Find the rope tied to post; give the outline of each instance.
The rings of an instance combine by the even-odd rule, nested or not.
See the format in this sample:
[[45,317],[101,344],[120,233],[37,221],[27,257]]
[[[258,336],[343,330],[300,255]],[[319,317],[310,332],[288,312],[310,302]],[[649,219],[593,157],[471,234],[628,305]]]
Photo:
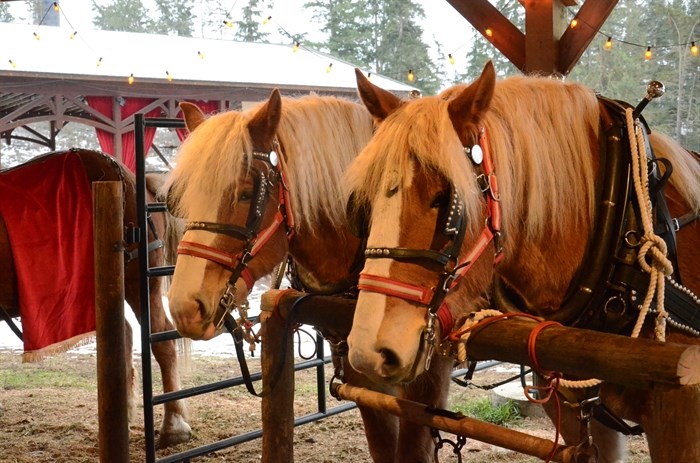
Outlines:
[[665,342],[666,321],[668,314],[665,309],[664,301],[665,277],[673,273],[673,265],[667,257],[667,247],[665,241],[659,236],[654,233],[652,201],[650,197],[646,145],[643,133],[643,128],[638,120],[634,120],[632,108],[627,108],[626,113],[627,129],[631,153],[634,189],[638,200],[643,230],[643,234],[637,260],[643,271],[649,274],[650,278],[648,290],[640,309],[640,313],[630,336],[634,338],[638,337],[655,295],[658,314],[655,323],[655,338],[660,341]]

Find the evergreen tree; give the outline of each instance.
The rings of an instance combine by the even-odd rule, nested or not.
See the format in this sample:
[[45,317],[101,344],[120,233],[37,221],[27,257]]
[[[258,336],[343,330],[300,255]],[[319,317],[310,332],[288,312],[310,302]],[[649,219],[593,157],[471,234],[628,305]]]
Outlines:
[[3,2],[1,3],[0,4],[0,22],[12,22],[14,19],[12,15],[9,10],[9,6],[7,3]]
[[[324,51],[373,72],[388,76],[419,88],[425,94],[435,94],[440,87],[440,68],[435,66],[428,53],[428,47],[422,40],[423,30],[417,21],[425,17],[424,11],[420,5],[412,0],[318,0],[304,4],[308,8],[313,8],[315,20],[320,23],[328,38],[320,46]],[[408,70],[413,72],[414,81],[408,81]]]
[[235,35],[235,39],[247,42],[268,42],[269,32],[262,30],[261,28],[264,19],[272,7],[272,2],[264,0],[249,0],[247,5],[242,10],[242,19],[235,22],[237,29]]
[[166,35],[173,35],[189,37],[193,36],[193,0],[185,0],[177,2],[173,2],[169,0],[156,0],[156,5],[159,16],[153,23],[153,32]]
[[[487,61],[492,61],[499,76],[507,76],[520,74],[519,69],[512,64],[504,55],[476,30],[473,33],[472,49],[466,55],[466,67],[463,73],[457,75],[454,83],[469,83],[479,77]],[[508,0],[497,0],[495,7],[507,18],[515,25],[522,30],[524,29],[524,10],[519,9],[519,3]]]
[[149,18],[148,12],[141,0],[114,0],[114,2],[106,6],[102,6],[98,4],[93,0],[93,9],[96,14],[93,23],[97,29],[116,31],[143,32],[149,32],[152,26],[152,22]]

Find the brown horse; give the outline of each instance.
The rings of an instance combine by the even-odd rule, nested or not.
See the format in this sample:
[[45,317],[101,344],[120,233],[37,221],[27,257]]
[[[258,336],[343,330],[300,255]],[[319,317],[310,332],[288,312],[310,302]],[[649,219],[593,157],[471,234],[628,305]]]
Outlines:
[[[606,160],[600,136],[614,147],[627,135],[624,130],[614,135],[613,108],[622,106],[599,101],[593,91],[578,84],[540,77],[514,77],[497,82],[490,62],[476,82],[451,88],[441,95],[405,102],[372,84],[358,72],[359,95],[379,123],[375,136],[347,170],[346,181],[353,219],[369,225],[365,266],[360,277],[360,293],[348,343],[351,366],[378,382],[425,386],[423,402],[444,407],[452,359],[438,354],[438,343],[452,331],[450,320],[461,322],[470,314],[487,308],[516,309],[544,318],[560,319],[573,288],[576,297],[597,297],[597,291],[621,291],[609,299],[630,319],[615,328],[618,333],[654,336],[675,342],[698,344],[699,340],[673,322],[673,307],[665,306],[671,314],[666,327],[663,318],[644,317],[643,295],[622,284],[618,287],[582,285],[579,269],[600,243],[588,243],[607,208],[621,208],[612,201],[595,199]],[[700,461],[695,425],[700,421],[700,390],[696,386],[672,390],[639,390],[603,383],[598,392],[603,402],[619,416],[644,426],[653,462]],[[670,183],[664,188],[672,217],[696,217],[700,207],[700,165],[695,157],[663,135],[652,133],[649,138],[657,157],[667,159],[673,167]],[[700,276],[696,270],[700,241],[697,223],[692,222],[676,232],[680,273],[687,288],[699,294]],[[632,241],[629,245],[614,243],[611,253],[641,253],[648,244],[663,252],[644,220],[636,218],[630,205],[623,225],[618,225]],[[593,439],[604,462],[624,461],[624,442],[618,432],[593,419]],[[650,252],[644,260],[650,271],[632,259],[629,265],[651,287],[651,272],[664,272],[666,263],[652,259]],[[571,412],[561,420],[561,433],[568,444],[578,445],[581,436],[579,424]],[[426,443],[424,453],[398,456],[396,461],[434,461],[427,428],[413,437]],[[598,317],[578,326],[607,329]],[[646,157],[640,170],[647,174]],[[632,166],[619,174],[636,171]],[[642,136],[639,128],[631,138]],[[511,303],[493,307],[506,299]]]
[[[177,328],[182,334],[197,339],[208,339],[214,336],[223,316],[222,306],[243,305],[253,282],[271,273],[287,254],[292,256],[299,279],[308,292],[330,294],[346,291],[355,284],[361,258],[360,242],[350,231],[347,223],[341,182],[344,169],[371,137],[373,125],[369,114],[360,104],[332,97],[281,98],[275,89],[267,101],[244,112],[233,111],[206,118],[192,105],[182,104],[190,134],[179,150],[176,166],[167,182],[169,204],[176,214],[188,220],[169,294],[169,307]],[[375,462],[393,462],[400,431],[396,417],[360,407],[370,453]],[[398,392],[394,386],[372,384],[346,366],[345,381],[390,393]],[[406,440],[406,448],[410,449],[412,443]]]
[[[98,152],[77,149],[69,151],[80,158],[89,182],[100,181],[121,181],[124,189],[124,224],[137,224],[135,177],[129,170],[110,157]],[[17,278],[11,245],[4,220],[0,216],[0,307],[12,317],[20,316],[20,304]],[[166,402],[164,416],[158,440],[158,447],[168,446],[189,440],[192,431],[186,421],[186,412],[184,400]],[[156,235],[166,242],[166,247],[154,247],[149,256],[151,266],[166,265],[166,253],[174,257],[174,253],[167,246],[176,246],[180,225],[164,214],[152,214],[154,229],[148,231],[149,243],[156,240]],[[164,392],[177,391],[180,387],[175,340],[153,344],[153,353],[161,369]],[[139,280],[138,261],[135,257],[136,243],[126,249],[125,265],[125,298],[140,321]],[[150,278],[150,316],[153,333],[173,329],[165,313],[162,300],[162,282],[160,278]],[[136,405],[135,394],[135,375],[131,358],[132,346],[132,329],[126,321],[126,346],[129,357],[127,362],[128,396],[130,417],[134,415]],[[149,201],[154,202],[155,195],[163,181],[163,175],[150,173],[147,177],[147,186]],[[58,156],[65,156],[67,152],[57,152],[42,156],[28,163],[40,162]],[[73,237],[80,237],[80,230],[75,230]],[[12,169],[22,169],[26,163]],[[51,277],[51,271],[44,275]]]

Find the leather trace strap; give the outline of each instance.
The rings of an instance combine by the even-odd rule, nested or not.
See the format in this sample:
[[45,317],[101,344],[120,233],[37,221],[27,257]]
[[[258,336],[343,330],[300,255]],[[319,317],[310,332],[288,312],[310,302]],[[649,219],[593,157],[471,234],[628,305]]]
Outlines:
[[[402,248],[368,248],[365,252],[365,258],[387,258],[397,260],[431,260],[442,264],[445,269],[436,288],[410,284],[386,277],[364,273],[360,275],[358,289],[395,297],[425,305],[429,308],[425,337],[428,347],[426,369],[429,368],[435,337],[435,323],[442,323],[446,318],[443,313],[450,312],[444,300],[450,290],[454,288],[493,241],[495,245],[495,254],[494,261],[497,265],[503,258],[501,235],[502,220],[499,189],[486,129],[483,125],[479,130],[479,146],[483,154],[482,173],[475,178],[486,199],[486,225],[476,242],[462,259],[458,258],[466,230],[466,220],[461,202],[454,199],[451,206],[449,226],[451,231],[456,228],[458,233],[449,233],[454,235],[451,247],[445,250],[418,250]],[[451,323],[449,328],[441,325],[441,333],[446,337],[452,329]],[[465,154],[471,153],[475,148],[464,148]],[[448,269],[449,262],[457,262],[453,269]],[[481,159],[476,159],[472,156],[473,162],[477,165],[481,163]],[[453,198],[457,195],[453,185]],[[455,217],[458,211],[459,218]]]

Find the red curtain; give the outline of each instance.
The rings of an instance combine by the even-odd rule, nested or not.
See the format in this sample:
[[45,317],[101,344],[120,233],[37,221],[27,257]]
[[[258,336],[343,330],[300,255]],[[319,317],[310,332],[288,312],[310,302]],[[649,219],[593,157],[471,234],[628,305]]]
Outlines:
[[[130,170],[135,171],[135,138],[134,131],[132,130],[122,135],[122,161]],[[124,104],[120,106],[120,115],[121,121],[140,111],[156,100],[145,98],[124,98]],[[89,106],[111,119],[113,115],[112,107],[113,103],[112,97],[102,97],[88,96],[86,99]],[[114,138],[113,134],[102,129],[96,129],[97,137],[102,151],[113,156],[114,154]],[[146,128],[144,134],[145,152],[148,153],[154,139],[156,130],[155,128]],[[145,117],[157,117],[161,116],[161,108],[156,108],[145,114]]]
[[[210,115],[218,111],[219,107],[219,101],[204,101],[200,100],[198,101],[187,101],[198,106],[202,111],[206,115]],[[185,129],[176,129],[177,135],[181,142],[186,138],[189,132]],[[182,112],[180,109],[176,117],[179,118],[183,118]]]

